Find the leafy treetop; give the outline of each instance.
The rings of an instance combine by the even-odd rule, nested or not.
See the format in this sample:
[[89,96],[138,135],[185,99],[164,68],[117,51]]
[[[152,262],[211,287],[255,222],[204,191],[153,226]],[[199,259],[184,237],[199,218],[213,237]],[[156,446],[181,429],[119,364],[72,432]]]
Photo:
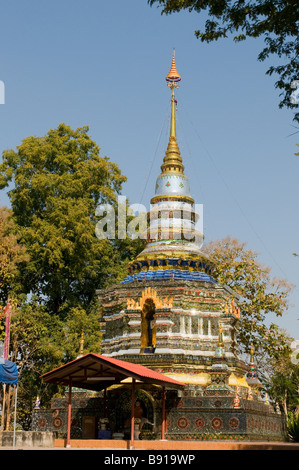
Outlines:
[[[204,28],[195,32],[196,37],[207,43],[222,38],[226,38],[232,33],[234,41],[239,42],[249,38],[256,38],[260,37],[264,39],[265,46],[258,56],[258,60],[263,61],[274,55],[280,59],[282,63],[270,66],[266,73],[270,75],[276,73],[279,77],[275,85],[281,91],[282,99],[279,106],[298,109],[298,104],[291,102],[290,96],[292,92],[291,84],[295,80],[299,80],[299,4],[297,0],[238,0],[234,1],[226,0],[148,0],[149,5],[159,4],[162,8],[162,14],[169,14],[185,10],[197,12],[203,16],[205,11],[207,15]],[[295,112],[295,120],[299,121],[299,112]]]

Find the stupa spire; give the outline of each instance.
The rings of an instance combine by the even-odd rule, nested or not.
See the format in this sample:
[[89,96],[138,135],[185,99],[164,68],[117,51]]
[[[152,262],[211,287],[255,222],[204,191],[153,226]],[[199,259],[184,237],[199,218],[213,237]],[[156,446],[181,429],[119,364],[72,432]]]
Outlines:
[[168,74],[165,78],[168,86],[171,90],[171,118],[169,140],[168,146],[161,167],[161,172],[156,180],[154,196],[150,199],[151,209],[149,213],[149,226],[147,232],[147,244],[142,252],[137,255],[136,259],[132,261],[128,267],[129,275],[123,282],[130,282],[139,279],[148,279],[175,280],[177,277],[181,279],[193,279],[203,276],[210,280],[211,268],[208,260],[201,251],[200,243],[203,237],[202,233],[196,228],[200,215],[195,211],[194,200],[191,195],[188,178],[184,173],[184,167],[177,142],[176,131],[176,108],[175,91],[181,79],[175,64],[175,54],[173,53],[171,66]]
[[77,357],[78,358],[83,356],[84,354],[84,332],[82,331],[80,342],[79,353]]
[[257,388],[262,388],[262,385],[258,377],[257,370],[254,358],[254,347],[252,343],[251,342],[250,353],[250,357],[249,370],[247,374],[246,375],[246,380],[248,384],[252,387]]
[[161,169],[163,173],[169,171],[173,171],[183,173],[184,167],[182,163],[182,159],[180,155],[180,151],[177,143],[176,130],[176,109],[175,88],[178,88],[178,82],[181,81],[181,77],[178,72],[176,67],[175,58],[175,51],[173,51],[172,62],[170,70],[166,77],[167,85],[172,90],[171,107],[170,134],[168,146],[166,152]]
[[254,356],[254,348],[253,343],[251,343],[250,352],[250,365],[254,366],[255,365]]

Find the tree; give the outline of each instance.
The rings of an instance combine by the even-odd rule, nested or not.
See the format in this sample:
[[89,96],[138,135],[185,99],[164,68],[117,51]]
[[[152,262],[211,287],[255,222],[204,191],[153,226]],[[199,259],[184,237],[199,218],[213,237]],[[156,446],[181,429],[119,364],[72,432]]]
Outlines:
[[[25,423],[31,421],[32,402],[39,388],[39,377],[45,367],[49,362],[58,365],[56,353],[56,362],[54,352],[57,347],[53,343],[53,332],[57,324],[54,318],[47,314],[45,307],[42,306],[33,298],[29,301],[19,299],[18,306],[15,301],[12,309],[10,335],[10,354],[9,359],[17,364],[19,376],[18,411],[18,423],[24,423],[24,429],[28,429]],[[5,412],[3,423],[6,429],[9,429],[11,411],[14,407],[14,396],[12,387],[8,387],[3,392],[6,401]]]
[[289,338],[279,329],[277,325],[267,320],[267,314],[273,313],[277,316],[282,316],[288,308],[288,297],[293,287],[288,281],[270,277],[270,268],[263,266],[257,259],[257,253],[250,249],[246,248],[246,244],[230,237],[210,243],[203,248],[214,268],[214,275],[220,284],[227,285],[241,297],[238,303],[241,313],[241,318],[238,336],[243,352],[248,352],[250,343],[254,343],[256,350],[260,350],[263,354],[277,359],[289,346]]
[[299,402],[299,365],[292,363],[289,351],[286,350],[284,354],[280,354],[279,360],[270,358],[267,364],[267,376],[265,379],[265,387],[270,397],[275,400],[276,403],[279,403],[286,416],[290,413],[294,413],[298,410]]
[[[0,187],[4,189],[11,181],[13,188],[9,193],[12,210],[3,212],[8,228],[4,230],[4,223],[0,227],[0,294],[7,299],[7,293],[11,291],[11,278],[18,279],[18,289],[14,289],[13,314],[11,320],[10,359],[16,362],[19,369],[18,420],[26,430],[30,427],[32,404],[38,394],[45,407],[54,393],[63,393],[61,389],[41,383],[40,376],[47,371],[76,358],[79,352],[80,338],[84,334],[84,353],[91,351],[100,352],[101,333],[99,323],[101,316],[101,309],[97,303],[96,290],[124,278],[126,261],[139,250],[140,240],[118,239],[116,226],[116,240],[98,239],[95,230],[98,219],[96,208],[103,203],[116,207],[123,182],[127,179],[121,173],[117,165],[99,156],[99,146],[88,136],[88,126],[74,130],[64,124],[60,124],[57,129],[51,129],[44,137],[27,137],[16,149],[4,151],[0,170]],[[13,395],[7,392],[7,412],[13,408]]]
[[99,204],[106,203],[115,205],[123,183],[126,179],[121,173],[117,165],[99,155],[99,146],[88,136],[88,126],[73,130],[65,124],[60,124],[57,129],[51,129],[45,137],[28,137],[14,150],[3,151],[3,161],[0,167],[0,188],[6,187],[11,180],[15,186],[9,193],[15,221],[18,227],[21,239],[30,255],[30,261],[22,264],[22,273],[25,292],[37,295],[51,313],[65,315],[71,307],[80,306],[86,309],[94,297],[95,289],[104,286],[119,274],[121,262],[121,254],[108,239],[99,240],[95,235],[96,209]]
[[6,303],[9,295],[16,289],[19,281],[18,276],[18,268],[21,263],[29,260],[29,256],[24,245],[19,243],[19,237],[16,231],[17,229],[13,219],[13,215],[12,211],[5,207],[0,207],[0,305],[2,302],[2,305]]
[[270,277],[270,268],[262,266],[257,259],[257,253],[247,248],[246,244],[227,236],[225,239],[212,242],[205,246],[204,250],[214,268],[214,275],[220,284],[229,286],[239,297],[238,305],[241,313],[237,339],[241,354],[248,353],[252,343],[255,349],[255,355],[259,376],[274,405],[278,403],[285,414],[294,410],[299,403],[298,395],[299,385],[299,366],[291,363],[291,351],[290,346],[292,338],[274,323],[268,320],[267,316],[271,313],[281,317],[288,309],[288,298],[293,286],[287,281]]
[[[32,414],[32,405],[38,395],[43,407],[50,406],[50,400],[54,394],[60,397],[64,392],[64,388],[41,383],[40,376],[46,372],[76,358],[79,354],[82,331],[85,337],[84,346],[84,353],[91,351],[100,353],[101,334],[99,330],[99,324],[101,313],[98,305],[93,304],[87,313],[82,307],[70,308],[67,317],[62,320],[59,315],[49,314],[45,306],[40,304],[37,298],[32,297],[29,301],[20,301],[14,309],[11,322],[10,351],[10,359],[18,365],[19,376],[18,409],[18,421],[24,429],[30,429]],[[8,390],[7,403],[7,416],[13,408],[13,395]]]
[[[267,75],[278,74],[279,78],[275,85],[281,91],[282,99],[279,106],[298,109],[298,103],[293,103],[291,99],[292,90],[292,83],[299,78],[299,63],[298,59],[299,51],[299,4],[297,0],[238,0],[234,1],[224,0],[213,1],[207,0],[148,0],[149,5],[158,4],[162,6],[162,14],[168,14],[185,10],[194,11],[203,15],[207,11],[208,18],[205,22],[205,29],[195,31],[196,37],[206,43],[233,35],[233,40],[239,42],[249,38],[263,37],[266,46],[258,56],[258,61],[263,61],[274,55],[280,59],[280,63],[270,66],[267,71]],[[295,119],[299,122],[299,113],[295,113]]]

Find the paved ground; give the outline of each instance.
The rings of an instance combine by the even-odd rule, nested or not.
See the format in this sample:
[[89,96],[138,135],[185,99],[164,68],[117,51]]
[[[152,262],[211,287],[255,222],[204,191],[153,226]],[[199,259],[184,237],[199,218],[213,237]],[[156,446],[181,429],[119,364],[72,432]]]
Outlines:
[[104,451],[108,451],[108,454],[113,452],[117,453],[128,452],[129,450],[150,453],[148,452],[157,453],[165,451],[170,454],[183,452],[192,453],[192,452],[197,453],[203,450],[263,450],[261,451],[270,450],[299,450],[299,443],[295,443],[259,442],[251,442],[238,444],[229,442],[204,442],[202,446],[194,445],[193,447],[191,442],[188,442],[188,447],[177,445],[166,448],[155,449],[147,448],[143,448],[138,441],[138,448],[132,449],[128,449],[113,447],[62,447],[64,446],[56,447],[29,447],[17,445],[13,448],[12,446],[4,446],[0,447],[0,451],[61,451],[83,450]]

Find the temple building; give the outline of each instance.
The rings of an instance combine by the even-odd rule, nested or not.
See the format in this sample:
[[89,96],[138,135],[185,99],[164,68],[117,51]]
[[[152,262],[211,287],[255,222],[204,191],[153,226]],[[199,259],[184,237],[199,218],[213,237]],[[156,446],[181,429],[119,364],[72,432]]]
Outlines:
[[201,250],[203,234],[197,231],[197,223],[199,215],[195,212],[194,201],[190,193],[189,182],[184,170],[176,135],[175,96],[174,92],[181,78],[177,71],[173,55],[171,69],[166,79],[171,91],[171,118],[169,142],[157,181],[149,215],[148,243],[145,248],[128,266],[128,275],[121,284],[98,293],[104,312],[102,326],[103,330],[102,353],[107,356],[111,356],[144,364],[152,368],[158,369],[191,385],[206,386],[210,380],[208,369],[215,352],[218,340],[218,331],[220,320],[223,330],[225,356],[230,365],[232,385],[248,388],[244,376],[247,366],[238,358],[235,334],[240,312],[237,306],[237,296],[227,287],[218,285],[212,275],[213,268]]
[[[102,354],[140,364],[186,384],[186,388],[177,402],[169,406],[167,436],[173,439],[185,439],[207,433],[237,434],[244,436],[265,436],[270,433],[272,438],[281,438],[283,425],[281,419],[270,406],[264,404],[255,382],[248,380],[249,366],[239,357],[236,336],[241,311],[238,305],[238,296],[228,287],[219,285],[213,277],[213,267],[201,250],[203,235],[197,228],[199,217],[191,193],[176,135],[176,106],[175,91],[182,77],[178,73],[173,53],[171,68],[165,80],[171,91],[171,112],[169,141],[156,184],[149,215],[148,242],[145,248],[128,266],[128,275],[120,285],[113,286],[98,293],[104,311],[102,325]],[[255,407],[257,415],[252,413]]]
[[[128,266],[128,275],[122,282],[97,292],[103,314],[100,327],[102,332],[102,355],[145,366],[170,378],[185,384],[184,389],[179,391],[169,390],[166,397],[166,438],[175,440],[221,438],[283,440],[284,424],[282,416],[262,399],[260,383],[255,369],[253,351],[249,365],[240,358],[236,336],[241,313],[238,304],[239,297],[227,286],[219,285],[213,275],[213,267],[201,249],[203,235],[198,227],[201,215],[198,211],[190,189],[177,139],[176,128],[176,103],[175,92],[181,79],[177,70],[174,53],[170,70],[165,79],[171,93],[171,112],[169,141],[157,180],[148,215],[147,243],[144,249]],[[156,439],[160,435],[161,393],[155,386],[141,385],[137,391],[138,412],[143,420],[140,439]],[[111,386],[107,391],[109,426],[112,431],[126,437],[126,422],[128,418],[130,398],[128,385],[124,384],[120,386]],[[101,398],[97,395],[93,412],[89,401],[89,413],[101,418]],[[53,402],[53,409],[61,407],[57,400]]]

